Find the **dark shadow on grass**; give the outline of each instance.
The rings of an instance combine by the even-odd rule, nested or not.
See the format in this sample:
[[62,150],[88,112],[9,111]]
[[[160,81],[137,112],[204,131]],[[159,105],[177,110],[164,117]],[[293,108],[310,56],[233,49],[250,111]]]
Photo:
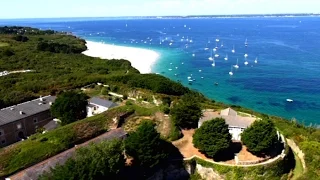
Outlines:
[[184,166],[183,156],[177,148],[170,142],[163,140],[162,139],[161,144],[162,142],[161,148],[163,149],[159,149],[159,151],[163,150],[168,153],[168,157],[164,159],[156,167],[152,168],[140,167],[133,161],[131,166],[127,166],[124,171],[121,175],[120,179],[130,180],[135,179],[158,179],[155,177],[164,177],[161,179],[168,180],[172,180],[179,179],[186,180],[190,178],[189,174],[186,170]]

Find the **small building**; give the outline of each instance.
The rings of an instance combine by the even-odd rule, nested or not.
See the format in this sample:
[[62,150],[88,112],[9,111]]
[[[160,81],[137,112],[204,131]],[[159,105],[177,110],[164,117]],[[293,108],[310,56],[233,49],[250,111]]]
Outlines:
[[232,140],[236,141],[240,141],[241,139],[241,133],[255,121],[255,118],[253,117],[245,117],[238,115],[238,113],[234,110],[230,108],[226,108],[228,109],[221,110],[220,112],[206,111],[203,112],[203,117],[201,117],[198,123],[198,127],[200,127],[203,123],[203,122],[211,120],[217,118],[221,118],[225,119],[226,124],[229,126],[229,132],[232,136]]
[[9,107],[0,110],[0,147],[3,147],[21,140],[26,138],[31,135],[35,133],[37,129],[42,127],[48,123],[53,119],[50,112],[50,107],[54,102],[56,98],[55,96],[45,96],[40,98],[29,101]]
[[114,103],[114,102],[99,98],[95,97],[94,97],[90,99],[89,98],[89,102],[87,108],[87,117],[90,117],[101,113],[106,111],[111,108],[114,107],[118,106],[118,104]]

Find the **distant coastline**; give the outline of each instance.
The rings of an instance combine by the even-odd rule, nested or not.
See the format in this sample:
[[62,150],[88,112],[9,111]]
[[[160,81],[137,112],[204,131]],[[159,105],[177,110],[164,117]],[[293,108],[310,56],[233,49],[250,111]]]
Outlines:
[[285,14],[238,14],[230,15],[232,14],[218,15],[184,15],[186,16],[179,15],[157,16],[117,16],[95,17],[63,17],[41,18],[20,18],[6,19],[0,18],[0,22],[2,20],[18,21],[23,20],[55,20],[59,21],[62,19],[66,19],[70,21],[87,20],[93,19],[96,20],[119,19],[199,19],[220,18],[272,18],[276,17],[281,18],[281,17],[285,18],[296,17],[320,17],[320,13],[287,13]]
[[143,74],[150,73],[151,73],[151,69],[153,64],[159,59],[160,55],[158,52],[151,50],[141,48],[131,47],[121,46],[110,44],[106,44],[98,42],[90,41],[86,41],[87,50],[83,52],[83,54],[92,57],[98,57],[104,59],[124,59],[130,61],[132,66],[138,70]]

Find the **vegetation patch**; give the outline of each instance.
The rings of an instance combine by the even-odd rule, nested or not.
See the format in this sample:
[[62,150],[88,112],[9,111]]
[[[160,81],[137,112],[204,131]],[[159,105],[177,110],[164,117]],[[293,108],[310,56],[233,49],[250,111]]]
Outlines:
[[1,42],[0,43],[0,47],[10,46],[9,45],[9,43]]
[[31,165],[39,162],[72,147],[76,144],[81,143],[98,135],[109,130],[110,125],[114,122],[111,120],[115,117],[118,117],[124,114],[132,112],[132,109],[124,106],[124,107],[115,108],[108,111],[104,113],[69,124],[48,132],[44,134],[38,134],[32,135],[29,139],[15,144],[9,147],[0,150],[0,177],[6,176]]

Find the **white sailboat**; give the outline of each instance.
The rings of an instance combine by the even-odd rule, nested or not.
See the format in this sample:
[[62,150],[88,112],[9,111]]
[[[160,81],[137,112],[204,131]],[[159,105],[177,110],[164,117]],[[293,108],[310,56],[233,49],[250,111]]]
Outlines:
[[231,65],[231,71],[229,73],[230,76],[233,76],[233,69]]
[[248,41],[246,37],[245,43],[245,47],[249,46],[248,45]]
[[254,61],[254,63],[258,64],[256,63],[258,63],[258,59],[257,57]]
[[223,41],[222,41],[220,46],[223,47],[224,46]]
[[211,65],[211,66],[215,67],[215,61],[213,57],[213,61]]
[[246,58],[244,64],[246,65],[250,64],[249,63]]
[[215,54],[215,57],[218,58],[221,56],[219,54]]
[[211,61],[215,60],[213,58],[213,52],[211,50],[211,55],[208,59]]
[[239,68],[238,61],[238,57],[237,59],[237,64],[233,66],[234,68],[238,69]]
[[230,51],[233,53],[235,53],[235,46],[233,44],[233,49]]
[[210,40],[208,40],[208,41],[205,48],[203,49],[205,50],[209,50],[208,45],[210,42]]
[[228,55],[227,53],[224,59],[226,62],[228,59]]
[[247,58],[248,56],[247,52],[245,55],[244,53],[244,57]]
[[193,53],[192,56],[195,57],[195,53]]

